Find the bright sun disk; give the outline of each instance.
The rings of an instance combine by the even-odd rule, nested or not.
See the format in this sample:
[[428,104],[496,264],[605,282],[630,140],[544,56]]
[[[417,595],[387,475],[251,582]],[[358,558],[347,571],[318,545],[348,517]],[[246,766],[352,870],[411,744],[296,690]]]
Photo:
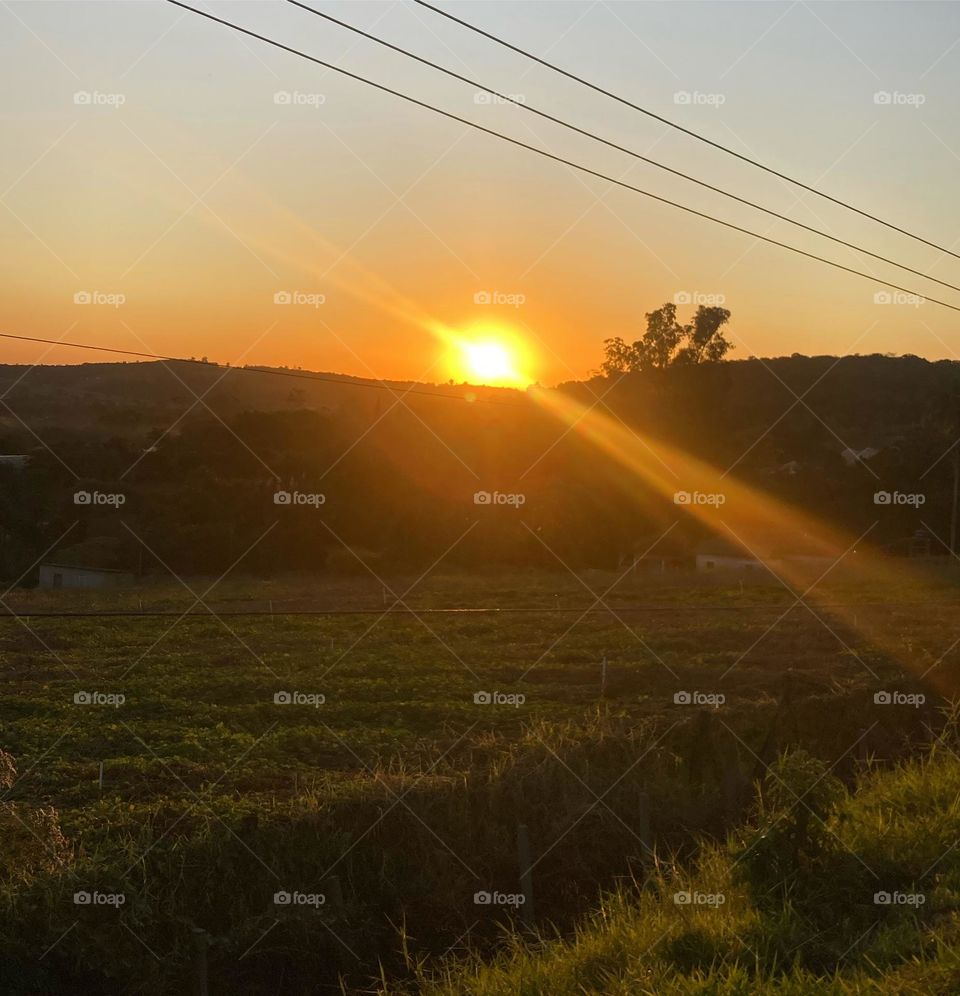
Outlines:
[[511,381],[518,379],[509,349],[502,344],[494,342],[467,343],[464,348],[467,365],[470,373],[486,382]]

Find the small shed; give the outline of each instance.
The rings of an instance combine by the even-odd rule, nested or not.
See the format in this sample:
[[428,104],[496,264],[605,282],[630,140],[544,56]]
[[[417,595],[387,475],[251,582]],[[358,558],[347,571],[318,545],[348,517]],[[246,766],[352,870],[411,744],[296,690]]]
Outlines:
[[74,588],[116,588],[133,586],[135,579],[133,573],[116,569],[44,563],[39,566],[39,587],[49,589]]
[[821,573],[834,567],[843,556],[842,551],[832,549],[812,537],[804,535],[777,542],[771,539],[752,541],[749,548],[731,537],[714,537],[707,540],[698,547],[696,553],[696,567],[699,572],[722,571],[761,572],[766,575],[785,573],[800,574]]

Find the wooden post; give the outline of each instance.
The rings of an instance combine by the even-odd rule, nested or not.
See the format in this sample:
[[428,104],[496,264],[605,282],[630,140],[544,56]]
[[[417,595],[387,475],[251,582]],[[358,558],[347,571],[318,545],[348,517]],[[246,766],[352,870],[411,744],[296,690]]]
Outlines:
[[958,495],[960,489],[960,454],[955,445],[953,451],[952,467],[953,471],[952,480],[952,496],[949,541],[949,553],[956,554]]
[[642,861],[645,868],[653,864],[653,850],[649,801],[649,797],[646,792],[641,792],[638,797],[638,810],[639,836],[642,847]]
[[208,939],[205,931],[198,927],[193,927],[192,930],[195,948],[194,955],[194,965],[195,977],[194,986],[195,996],[209,996],[208,981],[208,966],[207,955]]
[[325,904],[338,911],[342,911],[344,907],[344,903],[341,884],[339,876],[334,875],[327,878],[323,883],[326,900]]
[[739,815],[741,803],[741,797],[743,790],[742,784],[743,778],[739,763],[735,753],[728,753],[725,759],[722,778],[723,803],[725,815],[728,822],[735,822]]
[[520,909],[521,920],[526,928],[532,931],[535,927],[535,919],[530,848],[528,829],[525,824],[519,824],[517,830],[517,845],[521,891],[524,897],[524,902]]
[[102,760],[99,764],[98,787],[101,794],[103,790],[104,770],[104,766]]
[[701,792],[708,779],[708,773],[712,766],[715,771],[716,755],[713,714],[705,709],[701,709],[696,716],[692,741],[689,753],[687,772],[689,784]]

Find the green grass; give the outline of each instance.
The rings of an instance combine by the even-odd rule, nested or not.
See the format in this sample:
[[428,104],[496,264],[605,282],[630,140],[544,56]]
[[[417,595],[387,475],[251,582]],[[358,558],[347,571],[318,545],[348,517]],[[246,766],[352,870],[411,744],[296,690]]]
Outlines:
[[[854,794],[844,793],[825,813],[824,839],[818,854],[807,854],[776,894],[758,890],[742,874],[744,853],[771,824],[763,819],[732,836],[726,847],[705,842],[697,862],[687,867],[671,863],[661,866],[640,889],[615,893],[578,927],[574,937],[532,943],[516,937],[492,965],[475,960],[450,962],[442,972],[422,972],[418,990],[426,996],[581,996],[586,993],[635,994],[849,994],[862,993],[909,994],[953,993],[960,989],[960,855],[955,851],[960,831],[960,762],[950,749],[890,770],[865,775]],[[873,893],[902,891],[924,896],[920,906],[876,905]],[[676,905],[672,895],[682,891],[725,896],[721,906]]]
[[[1,746],[15,758],[21,777],[6,794],[23,872],[0,879],[0,973],[13,993],[56,993],[86,977],[94,991],[160,993],[189,987],[195,926],[209,934],[211,975],[221,989],[258,993],[321,991],[342,975],[359,987],[385,969],[392,978],[409,975],[411,959],[432,958],[467,939],[485,956],[495,953],[517,925],[510,912],[475,907],[474,891],[517,889],[516,825],[530,827],[539,923],[569,930],[611,888],[651,872],[645,835],[655,836],[660,853],[689,859],[697,833],[718,838],[747,812],[750,778],[788,742],[800,741],[849,781],[860,754],[849,749],[862,732],[870,752],[890,761],[916,750],[940,724],[933,696],[923,710],[874,706],[876,687],[910,688],[909,668],[954,674],[955,623],[934,604],[952,589],[865,590],[836,582],[823,596],[831,603],[880,601],[893,638],[880,649],[838,615],[827,629],[801,605],[776,622],[793,599],[781,586],[698,579],[627,578],[604,599],[616,614],[393,615],[234,617],[165,618],[9,619],[0,621],[3,721]],[[492,576],[431,575],[409,597],[412,608],[471,605],[542,608],[589,606],[594,599],[572,576],[521,573]],[[217,587],[212,607],[339,605],[383,609],[382,586],[358,578],[326,581],[293,578],[264,583],[234,580]],[[179,585],[157,585],[134,592],[30,592],[10,597],[17,609],[139,608],[184,611],[193,598]],[[271,899],[277,890],[330,891],[329,876],[339,877],[343,908],[277,910]],[[680,689],[724,692],[727,700],[704,729],[696,709],[673,703]],[[67,843],[40,847],[23,825],[41,807],[52,808]],[[122,891],[129,899],[120,911],[76,909],[72,893],[93,887]],[[275,705],[272,696],[280,689],[325,695],[323,706]],[[472,696],[482,690],[523,694],[523,706],[479,706]],[[119,708],[75,705],[80,690],[124,694]],[[598,572],[583,577],[598,594],[617,579]],[[788,670],[794,691],[791,708],[777,713]],[[602,659],[609,661],[606,694],[600,688]],[[393,579],[390,586],[403,591],[415,578]]]

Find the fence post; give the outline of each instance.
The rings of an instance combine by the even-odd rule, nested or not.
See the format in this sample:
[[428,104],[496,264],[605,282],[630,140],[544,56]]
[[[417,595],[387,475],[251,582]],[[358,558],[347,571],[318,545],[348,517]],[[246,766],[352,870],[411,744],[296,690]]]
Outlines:
[[343,911],[344,903],[341,884],[339,876],[334,875],[328,877],[323,883],[325,895],[328,901],[328,904],[338,911]]
[[517,846],[521,891],[524,897],[524,901],[520,911],[521,920],[526,928],[533,930],[535,926],[535,919],[530,847],[528,828],[524,823],[517,826]]
[[205,931],[201,928],[194,926],[192,930],[195,947],[194,958],[195,980],[195,996],[209,996],[208,981],[208,966],[207,955],[208,939]]
[[708,769],[716,765],[716,751],[714,739],[714,715],[705,709],[700,709],[695,720],[693,736],[688,758],[687,774],[690,785],[702,791],[708,776]]
[[102,760],[99,764],[98,785],[98,789],[101,794],[103,790],[104,772],[104,766]]
[[638,810],[639,836],[642,848],[642,862],[645,869],[653,864],[654,852],[652,841],[651,822],[651,815],[648,794],[644,791],[639,793],[637,802]]

